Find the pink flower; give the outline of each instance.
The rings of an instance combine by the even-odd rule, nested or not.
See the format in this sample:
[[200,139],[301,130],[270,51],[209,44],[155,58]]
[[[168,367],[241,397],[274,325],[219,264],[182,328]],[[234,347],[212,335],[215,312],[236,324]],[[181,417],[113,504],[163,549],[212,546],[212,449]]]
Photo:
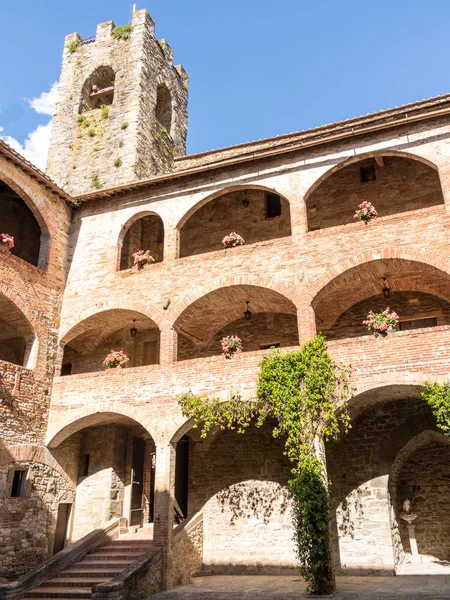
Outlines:
[[2,233],[0,233],[0,245],[2,245],[6,247],[10,250],[14,247],[14,238],[8,234]]
[[142,270],[146,265],[155,262],[155,260],[150,254],[150,250],[142,251],[144,250],[140,250],[133,254],[134,260],[133,266],[136,266],[138,270]]
[[383,323],[379,325],[379,330],[382,331],[386,331],[387,329],[387,324],[385,323]]
[[234,232],[229,233],[231,234],[225,236],[222,240],[222,244],[226,247],[234,247],[242,245],[246,242],[245,241],[242,236]]

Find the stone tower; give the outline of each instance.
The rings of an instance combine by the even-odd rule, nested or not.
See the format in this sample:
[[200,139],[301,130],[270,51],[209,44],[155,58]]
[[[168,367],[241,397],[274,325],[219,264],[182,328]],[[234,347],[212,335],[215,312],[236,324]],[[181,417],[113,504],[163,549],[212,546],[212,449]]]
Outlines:
[[156,40],[154,36],[154,23],[145,9],[133,13],[130,33],[128,39],[117,39],[117,31],[112,21],[98,25],[95,40],[82,40],[77,33],[69,34],[65,40],[61,75],[58,91],[58,101],[53,122],[47,166],[47,173],[56,183],[75,196],[97,189],[119,185],[171,170],[174,157],[185,155],[187,124],[188,77],[182,66],[173,66],[173,52],[165,40]]

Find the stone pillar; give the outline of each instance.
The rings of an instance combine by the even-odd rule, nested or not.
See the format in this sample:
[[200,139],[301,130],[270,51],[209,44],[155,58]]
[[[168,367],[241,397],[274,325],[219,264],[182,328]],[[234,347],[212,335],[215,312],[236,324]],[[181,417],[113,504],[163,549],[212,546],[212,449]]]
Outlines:
[[177,333],[171,326],[166,328],[161,328],[160,337],[160,364],[163,366],[169,366],[173,365],[176,361],[177,357]]
[[155,487],[154,535],[154,541],[156,545],[161,547],[163,552],[163,563],[162,588],[167,590],[170,570],[171,572],[171,546],[174,521],[174,498],[175,476],[175,447],[168,442],[156,443]]
[[164,262],[173,261],[177,258],[178,254],[178,243],[179,233],[177,227],[171,228],[167,227],[165,231],[164,240]]

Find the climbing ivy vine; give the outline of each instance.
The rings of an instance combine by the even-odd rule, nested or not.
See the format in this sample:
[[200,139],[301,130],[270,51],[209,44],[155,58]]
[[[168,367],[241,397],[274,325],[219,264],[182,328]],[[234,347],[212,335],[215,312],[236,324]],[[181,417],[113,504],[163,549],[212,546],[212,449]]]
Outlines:
[[422,387],[422,396],[430,406],[436,418],[438,428],[442,430],[446,436],[450,436],[450,383],[440,384],[436,382],[426,382]]
[[317,335],[314,339],[304,344],[301,350],[283,353],[278,351],[263,358],[258,378],[256,398],[244,401],[237,393],[224,402],[217,398],[201,397],[188,392],[178,397],[184,415],[193,419],[196,425],[201,427],[201,437],[206,437],[212,428],[233,429],[238,433],[244,433],[253,422],[259,428],[268,418],[275,419],[275,425],[272,432],[274,437],[282,436],[285,444],[285,453],[290,460],[292,477],[288,484],[293,504],[293,517],[298,560],[300,573],[308,583],[308,590],[314,594],[326,594],[334,589],[329,530],[330,500],[324,466],[323,441],[337,438],[350,427],[348,404],[352,391],[349,381],[349,369],[335,364],[328,353],[325,336]]

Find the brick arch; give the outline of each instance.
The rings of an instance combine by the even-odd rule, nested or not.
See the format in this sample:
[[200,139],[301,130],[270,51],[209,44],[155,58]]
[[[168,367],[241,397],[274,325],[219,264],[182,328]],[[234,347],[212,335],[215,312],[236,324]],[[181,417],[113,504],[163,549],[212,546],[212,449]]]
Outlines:
[[407,386],[418,387],[430,380],[442,383],[448,381],[447,375],[437,376],[426,372],[406,371],[397,371],[374,375],[360,379],[354,383],[354,396],[350,402],[354,402],[360,394],[385,387],[396,386]]
[[176,227],[178,234],[183,226],[184,226],[191,216],[208,203],[220,197],[232,192],[250,190],[259,190],[277,194],[287,202],[290,208],[290,203],[288,198],[277,190],[271,187],[252,184],[248,184],[246,185],[234,185],[226,187],[206,196],[200,200],[185,213],[177,223]]
[[45,331],[39,320],[36,319],[28,304],[17,292],[13,292],[11,288],[0,282],[0,293],[4,296],[19,309],[36,337],[40,337],[44,335]]
[[160,214],[154,211],[148,210],[139,210],[131,216],[121,227],[118,238],[117,245],[116,270],[120,270],[120,266],[121,262],[123,245],[124,239],[131,226],[138,221],[143,218],[149,216],[154,216],[160,219],[163,229],[163,237],[165,237],[166,226],[163,219]]
[[379,248],[356,255],[351,256],[334,266],[308,285],[307,290],[312,305],[321,291],[330,283],[343,273],[355,267],[377,260],[396,259],[413,261],[436,268],[449,275],[450,275],[450,258],[432,251],[426,251],[399,247],[397,248]]
[[421,155],[409,152],[378,149],[380,150],[377,150],[347,157],[343,157],[339,162],[331,167],[316,180],[305,193],[304,198],[304,203],[306,204],[311,196],[324,181],[338,171],[352,164],[380,156],[391,156],[404,158],[420,162],[439,172],[438,166],[434,163]]
[[[123,402],[106,402],[104,403],[96,403],[79,408],[70,410],[65,410],[61,415],[57,423],[49,425],[46,437],[46,444],[48,448],[55,448],[71,435],[87,427],[94,426],[102,424],[102,415],[106,416],[109,415],[120,417],[125,417],[144,427],[154,441],[160,438],[158,432],[148,415],[143,408],[129,405]],[[114,423],[114,420],[108,419],[107,423]]]
[[4,169],[4,163],[0,160],[0,179],[16,192],[32,213],[36,220],[41,230],[40,252],[39,254],[38,267],[44,270],[47,268],[51,239],[54,232],[53,224],[55,221],[54,216],[50,214],[49,207],[49,202],[44,193],[37,193],[32,184],[18,168],[12,165],[8,165],[8,168]]
[[[435,381],[439,383],[444,383],[448,381],[447,375],[435,375],[431,373],[424,372],[404,371],[396,371],[373,375],[353,381],[354,393],[352,397],[349,401],[349,405],[352,421],[356,421],[364,411],[373,407],[381,402],[395,401],[396,397],[405,397],[405,395],[416,398],[420,398],[421,386],[428,381]],[[371,400],[369,395],[373,390],[375,398]],[[383,391],[389,392],[382,398]]]
[[69,482],[73,488],[74,483],[65,471],[52,455],[50,451],[46,447],[32,444],[19,444],[12,446],[5,446],[0,451],[0,465],[5,465],[11,463],[23,462],[28,461],[41,463],[55,470],[65,479]]
[[303,310],[308,310],[310,302],[307,296],[301,291],[274,278],[249,275],[231,275],[226,277],[215,279],[203,286],[194,288],[185,296],[176,303],[170,311],[171,322],[174,327],[176,322],[185,310],[196,301],[209,293],[223,288],[242,285],[252,286],[269,289],[276,292],[285,297],[293,303],[298,311]]
[[169,328],[170,324],[165,316],[158,310],[149,304],[130,300],[125,297],[119,300],[113,299],[91,306],[76,314],[70,319],[66,320],[60,330],[60,344],[65,345],[72,339],[69,335],[74,328],[88,318],[95,315],[107,311],[118,310],[128,310],[140,313],[149,318],[155,323],[160,330]]
[[389,477],[389,490],[394,508],[398,508],[397,495],[397,485],[399,476],[404,465],[412,454],[421,448],[433,443],[450,444],[450,438],[439,431],[433,430],[425,430],[409,440],[401,449],[394,460]]

